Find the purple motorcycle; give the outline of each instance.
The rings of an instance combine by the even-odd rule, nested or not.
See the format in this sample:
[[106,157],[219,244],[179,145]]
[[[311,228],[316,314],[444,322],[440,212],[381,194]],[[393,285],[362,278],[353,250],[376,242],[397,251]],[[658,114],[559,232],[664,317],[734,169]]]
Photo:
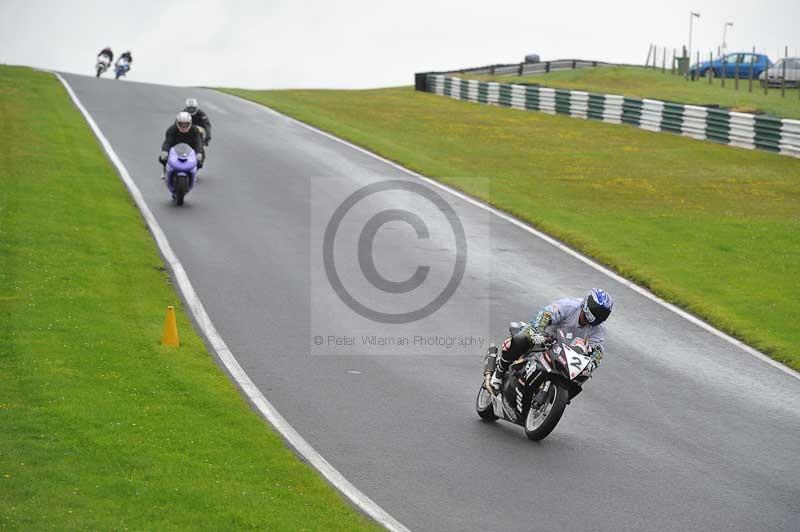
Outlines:
[[177,205],[183,205],[185,195],[192,189],[195,183],[198,167],[198,162],[196,153],[187,143],[180,143],[170,149],[166,166],[166,171],[165,180],[174,200]]

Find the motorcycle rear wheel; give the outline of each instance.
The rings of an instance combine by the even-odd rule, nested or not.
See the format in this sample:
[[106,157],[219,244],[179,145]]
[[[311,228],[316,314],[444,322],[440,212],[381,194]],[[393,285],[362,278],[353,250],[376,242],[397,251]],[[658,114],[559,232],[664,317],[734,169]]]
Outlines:
[[568,401],[569,393],[566,389],[557,383],[552,381],[546,381],[540,388],[540,392],[544,386],[548,384],[545,401],[541,404],[536,403],[537,392],[532,399],[531,404],[526,415],[524,426],[526,435],[530,440],[539,441],[543,439],[551,433],[559,421],[564,411]]
[[481,386],[476,399],[476,411],[481,418],[486,421],[494,421],[498,419],[494,412],[492,397],[489,391],[483,386]]

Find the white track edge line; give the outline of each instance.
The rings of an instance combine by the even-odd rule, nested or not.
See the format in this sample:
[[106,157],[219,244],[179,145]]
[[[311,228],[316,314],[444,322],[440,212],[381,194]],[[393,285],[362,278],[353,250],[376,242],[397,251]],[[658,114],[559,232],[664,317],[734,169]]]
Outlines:
[[792,377],[800,380],[800,373],[784,365],[752,347],[723,332],[706,322],[657,296],[648,290],[621,276],[544,233],[512,216],[446,185],[408,169],[373,152],[264,105],[235,95],[219,91],[214,92],[236,98],[271,113],[291,121],[301,126],[383,162],[412,176],[416,177],[469,203],[489,212],[510,223],[543,240],[641,295],[651,300],[736,347]]
[[245,372],[216,330],[193,287],[181,263],[172,250],[164,233],[146,203],[141,193],[107,139],[83,105],[67,81],[58,72],[54,73],[66,89],[73,102],[81,112],[124,182],[151,231],[164,258],[171,268],[182,293],[203,333],[237,384],[264,417],[285,438],[288,443],[316,469],[337,489],[365,513],[387,529],[398,532],[411,532],[407,528],[389,514],[351,483],[309,444],[286,420],[266,398]]

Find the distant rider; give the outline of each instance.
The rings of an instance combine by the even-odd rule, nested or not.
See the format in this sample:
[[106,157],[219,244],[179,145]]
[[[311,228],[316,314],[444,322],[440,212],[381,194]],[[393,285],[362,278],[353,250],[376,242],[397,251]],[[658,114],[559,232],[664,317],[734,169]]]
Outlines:
[[210,142],[211,138],[211,123],[206,113],[199,108],[198,101],[194,98],[188,98],[185,103],[184,111],[188,112],[191,116],[193,125],[202,127],[205,132],[205,138],[204,142],[207,147]]
[[[171,148],[180,143],[185,143],[192,147],[196,153],[198,164],[198,169],[203,167],[204,153],[204,145],[202,135],[200,131],[196,126],[192,125],[191,115],[187,112],[181,110],[178,114],[174,123],[166,130],[165,137],[158,160],[165,169],[169,151]],[[164,173],[162,173],[162,180],[164,177]]]
[[121,60],[126,59],[130,65],[133,61],[132,56],[130,51],[124,51],[119,57],[116,64],[120,64],[119,63]]
[[98,59],[101,56],[106,56],[108,60],[108,64],[111,64],[113,60],[114,55],[110,47],[106,46],[98,55]]
[[546,306],[521,330],[503,342],[501,353],[490,383],[495,390],[499,390],[510,364],[530,350],[541,351],[547,348],[548,342],[547,337],[555,337],[557,330],[561,329],[570,343],[580,338],[588,345],[588,353],[593,359],[588,368],[590,374],[596,369],[603,357],[603,346],[606,336],[604,321],[610,316],[614,302],[609,294],[602,289],[594,288],[583,298],[567,298],[558,300]]

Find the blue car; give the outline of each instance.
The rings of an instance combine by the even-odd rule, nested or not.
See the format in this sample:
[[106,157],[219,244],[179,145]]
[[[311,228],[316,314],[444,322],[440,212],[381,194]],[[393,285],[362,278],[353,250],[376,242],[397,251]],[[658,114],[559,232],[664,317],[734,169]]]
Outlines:
[[709,71],[713,71],[713,77],[724,77],[732,78],[736,76],[737,65],[740,78],[745,79],[749,78],[751,69],[753,79],[758,79],[760,74],[773,64],[765,54],[754,54],[750,52],[738,52],[729,54],[711,61],[706,61],[692,66],[689,73],[694,77],[707,75]]

